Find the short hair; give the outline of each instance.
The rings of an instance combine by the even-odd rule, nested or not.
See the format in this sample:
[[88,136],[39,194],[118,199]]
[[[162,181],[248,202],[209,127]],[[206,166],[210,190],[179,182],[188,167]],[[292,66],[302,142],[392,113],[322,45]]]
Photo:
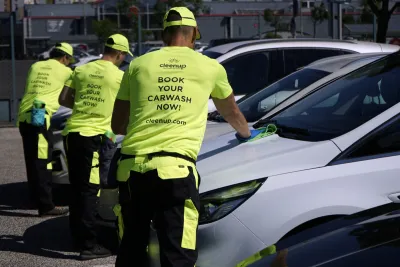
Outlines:
[[50,58],[53,59],[59,59],[65,56],[69,57],[71,56],[65,53],[65,52],[58,49],[52,49],[49,55]]
[[[170,26],[164,29],[163,34],[163,38],[170,42],[171,39],[176,37],[177,35],[181,34],[187,37],[191,37],[193,33],[194,27],[188,26],[179,25],[177,26]],[[181,21],[182,19],[181,15],[176,11],[175,10],[171,10],[168,14],[168,15],[166,19],[167,22],[177,21]]]

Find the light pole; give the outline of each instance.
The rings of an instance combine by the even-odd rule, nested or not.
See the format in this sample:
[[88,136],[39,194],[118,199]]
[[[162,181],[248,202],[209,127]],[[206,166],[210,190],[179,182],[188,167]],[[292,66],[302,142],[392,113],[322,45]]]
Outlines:
[[17,110],[16,89],[16,79],[15,58],[15,50],[14,33],[14,29],[15,13],[14,11],[10,13],[10,23],[11,51],[12,74],[12,123],[16,123]]
[[86,0],[83,0],[83,9],[84,25],[84,35],[87,36],[87,30],[86,15]]

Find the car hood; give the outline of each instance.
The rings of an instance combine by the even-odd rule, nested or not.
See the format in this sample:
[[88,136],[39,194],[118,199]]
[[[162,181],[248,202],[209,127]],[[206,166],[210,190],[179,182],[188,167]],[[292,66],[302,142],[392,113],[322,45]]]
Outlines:
[[[233,131],[234,130],[232,126],[228,123],[224,122],[218,122],[208,121],[207,124],[203,142],[207,140],[215,138],[226,134]],[[254,124],[252,123],[248,123],[249,127],[250,127]]]
[[215,189],[251,180],[292,172],[324,166],[332,160],[340,151],[332,141],[310,142],[295,140],[281,137],[275,134],[252,142],[239,144],[234,134],[236,132],[231,132],[213,139],[206,140],[203,144],[197,162],[197,167],[201,177],[200,193]]

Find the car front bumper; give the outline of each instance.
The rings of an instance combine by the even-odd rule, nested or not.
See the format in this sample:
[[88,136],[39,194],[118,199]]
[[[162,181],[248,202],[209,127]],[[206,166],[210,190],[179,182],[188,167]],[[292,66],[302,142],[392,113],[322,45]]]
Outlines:
[[52,183],[55,184],[69,184],[69,182],[67,164],[66,156],[63,143],[63,136],[61,135],[61,131],[54,131],[53,134],[53,142],[52,165]]
[[[246,227],[232,214],[231,214],[218,221],[208,224],[199,226],[197,241],[197,246],[199,254],[196,267],[233,267],[243,260],[260,250],[266,247],[264,243],[263,243]],[[150,245],[151,267],[159,267],[158,257],[158,245],[154,232],[152,234]]]

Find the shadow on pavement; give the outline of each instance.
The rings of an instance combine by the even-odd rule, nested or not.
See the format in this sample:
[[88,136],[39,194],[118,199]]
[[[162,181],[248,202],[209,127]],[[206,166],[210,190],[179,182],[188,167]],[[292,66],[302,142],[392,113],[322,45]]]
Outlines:
[[[72,241],[69,232],[69,228],[68,215],[47,220],[31,227],[26,230],[23,236],[7,235],[0,236],[0,251],[9,251],[30,254],[49,258],[68,259],[76,259],[79,253],[72,248]],[[98,232],[99,234],[99,241],[112,251],[113,251],[115,255],[118,245],[118,239],[115,229],[99,226]],[[77,253],[74,255],[66,255],[65,253],[69,254],[75,252]]]
[[65,255],[64,252],[74,252],[72,247],[68,229],[68,217],[65,216],[48,220],[33,226],[27,229],[22,237],[21,236],[9,235],[0,236],[0,251],[9,251],[30,254],[51,258],[66,259],[73,259],[77,257],[77,255]]
[[[17,183],[13,183],[0,185],[0,216],[27,217],[37,217],[37,215],[19,212],[12,211],[15,210],[36,210],[32,205],[29,199],[28,184],[27,182],[19,182]],[[69,189],[68,185],[63,186],[53,186],[53,200],[56,206],[66,206],[68,201]]]

